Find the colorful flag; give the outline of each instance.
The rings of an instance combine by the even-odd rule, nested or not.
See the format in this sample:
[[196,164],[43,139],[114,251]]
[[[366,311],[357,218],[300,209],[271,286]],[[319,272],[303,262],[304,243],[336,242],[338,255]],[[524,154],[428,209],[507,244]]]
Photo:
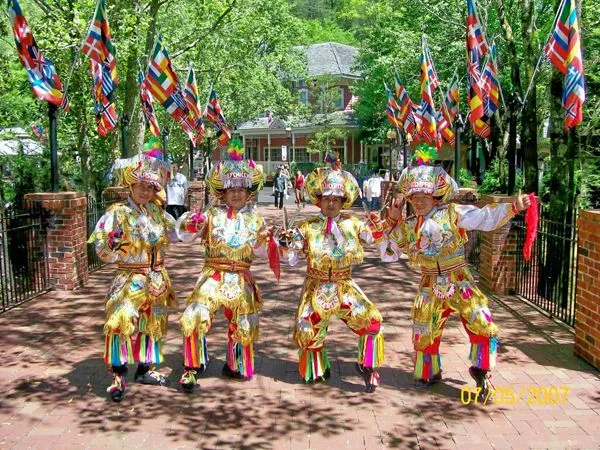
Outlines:
[[565,131],[581,123],[583,118],[582,109],[586,96],[579,27],[575,2],[574,0],[565,0],[562,9],[559,13],[553,33],[544,51],[554,66],[566,76],[563,91],[562,105],[566,111],[565,126]]
[[143,72],[140,70],[138,74],[139,93],[141,108],[144,114],[146,128],[149,130],[151,134],[157,137],[160,136],[160,130],[154,107],[152,98],[145,83]]
[[386,113],[388,122],[397,129],[401,129],[402,125],[398,115],[399,109],[399,105],[398,105],[393,93],[384,81],[384,85],[388,98],[386,105]]
[[471,46],[472,42],[467,36],[467,75],[469,90],[468,90],[469,120],[475,132],[482,137],[485,134],[489,135],[489,126],[486,133],[483,119],[485,114],[483,101],[485,97],[480,85],[481,74],[479,66],[479,56],[477,48]]
[[34,93],[38,99],[47,101],[69,112],[70,106],[63,89],[61,81],[51,60],[44,58],[32,34],[27,21],[23,15],[17,0],[8,0],[8,11],[12,26],[17,49],[21,63],[27,72],[28,78]]
[[173,69],[169,55],[165,47],[162,42],[162,38],[159,34],[156,41],[146,76],[145,84],[151,94],[167,111],[175,121],[179,123],[186,134],[193,138],[195,125],[193,117],[184,99],[177,75]]
[[480,80],[480,84],[484,98],[484,112],[486,116],[491,117],[499,107],[499,87],[498,72],[493,58],[495,46],[492,43],[492,49],[486,60],[483,73]]
[[484,116],[480,119],[477,119],[472,122],[472,126],[475,133],[481,137],[481,138],[486,139],[490,136],[491,131],[490,122],[490,118]]
[[451,146],[455,146],[455,134],[451,128],[451,124],[440,110],[437,114],[437,130],[439,134],[439,139],[442,139],[449,143]]
[[474,3],[475,0],[467,0],[467,44],[468,48],[477,50],[478,57],[482,57],[488,52],[488,48],[482,29],[480,21],[479,21]]
[[117,115],[114,105],[104,93],[103,86],[103,78],[104,72],[101,68],[101,64],[90,58],[90,69],[93,81],[94,103],[95,113],[97,125],[97,131],[101,136],[106,137],[108,133],[116,127],[117,121]]
[[195,134],[194,139],[194,145],[197,145],[201,143],[204,136],[204,126],[202,116],[201,108],[199,104],[198,93],[198,88],[193,67],[190,63],[187,80],[183,95],[189,110],[193,118]]
[[211,89],[210,95],[205,109],[204,116],[207,117],[210,122],[213,123],[217,132],[217,140],[220,147],[226,146],[231,138],[231,134],[222,111],[217,93],[212,87]]
[[449,124],[453,123],[459,111],[459,104],[460,94],[459,90],[458,77],[455,72],[447,90],[442,110],[442,112],[445,118],[448,120]]
[[415,122],[412,116],[413,107],[413,103],[404,87],[399,82],[397,77],[395,77],[395,85],[396,103],[398,107],[397,116],[403,126],[406,134],[407,133],[413,134],[415,130]]
[[423,35],[422,40],[421,69],[421,74],[420,78],[421,84],[421,96],[422,100],[420,109],[422,125],[420,134],[423,140],[431,144],[435,144],[438,149],[441,147],[441,144],[436,127],[436,114],[432,94],[433,89],[431,84],[430,75],[433,71],[429,53],[426,44],[425,38]]
[[81,47],[81,51],[92,60],[96,61],[102,67],[102,87],[104,94],[110,102],[114,102],[114,97],[118,84],[118,79],[116,65],[116,50],[112,43],[110,30],[107,18],[106,9],[106,0],[98,0],[93,18],[87,35]]

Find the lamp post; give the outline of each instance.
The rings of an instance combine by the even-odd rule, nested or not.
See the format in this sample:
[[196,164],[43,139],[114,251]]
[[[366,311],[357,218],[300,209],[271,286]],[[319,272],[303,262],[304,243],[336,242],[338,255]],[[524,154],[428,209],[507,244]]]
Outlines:
[[393,142],[394,144],[396,138],[396,134],[395,130],[391,129],[389,129],[386,134],[389,144],[389,161],[388,165],[389,169],[389,173],[390,181],[392,178],[392,150]]
[[209,126],[205,129],[205,133],[202,147],[201,148],[200,156],[199,179],[204,181],[205,177],[206,158],[210,156],[211,153],[212,139],[214,135],[214,131],[212,126]]
[[291,159],[289,158],[291,162],[295,162],[295,155],[292,151],[291,148],[291,144],[292,130],[290,126],[287,126],[285,130],[287,143],[288,148],[288,152],[292,155]]

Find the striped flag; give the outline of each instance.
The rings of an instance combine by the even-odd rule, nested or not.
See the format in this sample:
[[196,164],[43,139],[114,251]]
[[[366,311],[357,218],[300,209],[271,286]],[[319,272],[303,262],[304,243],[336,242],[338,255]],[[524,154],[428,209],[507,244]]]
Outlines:
[[201,108],[199,104],[197,83],[192,65],[190,63],[186,84],[183,95],[188,108],[193,118],[195,134],[194,139],[194,145],[198,145],[201,143],[204,136],[204,124],[203,124]]
[[479,56],[477,48],[470,46],[471,42],[467,37],[467,76],[469,89],[467,98],[469,107],[469,120],[475,133],[482,137],[489,136],[489,125],[486,130],[484,119],[485,115],[483,100],[484,102],[484,94],[481,88],[480,82],[481,76],[479,65]]
[[483,34],[482,27],[477,15],[474,3],[475,0],[467,0],[467,42],[468,48],[475,49],[477,50],[478,57],[483,57],[488,51],[488,47],[485,38]]
[[459,112],[459,104],[460,94],[457,74],[455,73],[449,85],[442,108],[442,112],[444,116],[451,125]]
[[388,122],[397,129],[402,129],[402,123],[399,119],[398,112],[399,114],[399,106],[395,98],[393,93],[384,81],[384,85],[388,98],[386,105],[386,113]]
[[436,113],[432,95],[433,90],[430,75],[434,71],[430,59],[429,51],[426,44],[425,38],[423,35],[422,40],[421,69],[421,74],[420,78],[421,94],[422,101],[420,110],[422,123],[421,134],[422,139],[431,144],[435,144],[438,149],[441,147],[441,144],[436,127]]
[[565,131],[579,124],[583,119],[582,109],[586,96],[579,27],[575,2],[574,0],[565,0],[556,22],[555,28],[549,41],[544,50],[545,53],[556,68],[566,75],[563,91],[562,105],[566,111],[565,124]]
[[21,63],[27,72],[28,78],[34,93],[38,99],[47,101],[69,112],[70,106],[67,97],[65,96],[63,87],[61,81],[51,60],[44,58],[32,34],[27,21],[23,15],[17,0],[8,0],[8,11],[13,31],[17,49]]
[[100,64],[102,71],[102,88],[105,96],[112,102],[118,85],[118,79],[116,65],[116,50],[112,43],[110,30],[107,18],[106,9],[106,0],[98,0],[93,18],[87,35],[81,47],[81,51],[92,60]]
[[486,139],[490,136],[491,130],[490,122],[490,118],[484,116],[483,118],[475,120],[472,124],[473,129],[475,133],[481,137],[481,138]]
[[146,86],[143,72],[140,70],[138,74],[139,93],[141,108],[144,114],[146,127],[153,136],[160,136],[160,130],[154,107],[153,100]]
[[101,136],[106,137],[108,133],[116,127],[117,121],[117,115],[114,105],[104,93],[102,79],[105,72],[101,69],[101,65],[94,60],[90,58],[90,69],[93,81],[94,101],[95,113],[97,125],[97,131]]
[[499,107],[499,84],[497,68],[493,56],[495,47],[492,43],[492,49],[486,60],[484,67],[484,71],[481,77],[480,84],[484,97],[484,112],[486,116],[491,117]]
[[184,132],[193,139],[194,129],[194,119],[184,99],[177,75],[173,69],[169,55],[162,41],[162,37],[158,34],[146,76],[145,84],[151,94],[166,110],[173,119],[180,124]]
[[231,138],[231,133],[227,124],[221,108],[218,96],[215,90],[212,87],[207,104],[205,109],[204,116],[207,117],[210,122],[213,123],[217,132],[217,141],[219,146],[222,147],[226,146],[229,142]]
[[439,134],[439,139],[442,139],[449,143],[452,147],[455,145],[455,134],[451,128],[451,124],[448,120],[443,114],[441,110],[437,114],[437,130]]
[[413,115],[413,107],[414,105],[407,92],[404,86],[400,84],[397,77],[395,77],[395,86],[396,102],[398,106],[398,111],[397,116],[404,129],[405,134],[414,134],[416,124]]

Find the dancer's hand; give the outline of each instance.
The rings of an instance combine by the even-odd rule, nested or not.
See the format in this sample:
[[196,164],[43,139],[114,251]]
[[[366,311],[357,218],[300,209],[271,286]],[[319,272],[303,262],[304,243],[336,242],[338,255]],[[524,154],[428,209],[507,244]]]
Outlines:
[[525,210],[530,206],[531,202],[530,198],[528,194],[521,194],[521,190],[519,190],[519,194],[518,195],[515,203],[516,209],[520,212]]
[[193,233],[198,232],[200,225],[204,223],[207,219],[206,215],[202,214],[197,208],[192,215],[187,219],[186,227],[186,231]]
[[394,197],[390,205],[388,212],[388,217],[392,220],[397,221],[401,218],[403,209],[405,204],[405,200],[404,196],[401,195]]

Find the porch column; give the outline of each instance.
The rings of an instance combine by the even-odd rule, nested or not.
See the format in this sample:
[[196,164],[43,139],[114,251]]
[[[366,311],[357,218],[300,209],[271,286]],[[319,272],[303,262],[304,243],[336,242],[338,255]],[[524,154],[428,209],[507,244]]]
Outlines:
[[347,144],[347,136],[344,136],[344,142],[343,161],[344,164],[348,164]]

